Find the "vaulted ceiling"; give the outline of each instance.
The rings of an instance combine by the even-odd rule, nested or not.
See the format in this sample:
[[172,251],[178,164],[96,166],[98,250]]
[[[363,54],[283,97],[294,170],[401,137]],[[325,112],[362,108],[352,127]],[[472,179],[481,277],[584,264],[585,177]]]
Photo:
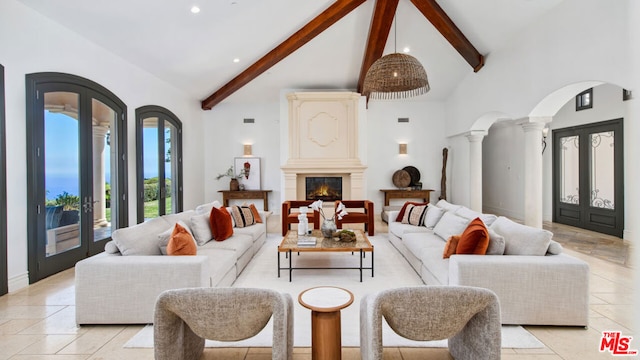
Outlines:
[[[365,0],[114,0],[99,3],[85,0],[20,0],[26,5],[200,100],[204,109],[219,103],[275,102],[282,89],[359,89],[366,68],[379,56],[410,47],[410,53],[424,65],[429,77],[431,91],[415,100],[441,100],[446,98],[462,79],[473,74],[482,67],[480,54],[485,55],[489,64],[491,53],[507,43],[527,25],[537,19],[563,0]],[[440,20],[427,22],[428,11],[441,8]],[[446,32],[454,40],[447,40],[436,28],[438,21],[445,25]],[[190,12],[192,5],[198,5],[201,10],[197,15]],[[391,14],[397,2],[394,26]],[[461,44],[462,51],[453,47],[455,43]],[[469,43],[459,37],[464,34]]]

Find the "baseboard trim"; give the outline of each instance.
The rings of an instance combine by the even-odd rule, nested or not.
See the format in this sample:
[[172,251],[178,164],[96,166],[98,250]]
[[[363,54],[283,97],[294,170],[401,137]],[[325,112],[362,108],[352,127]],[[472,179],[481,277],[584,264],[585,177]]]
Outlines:
[[8,292],[10,293],[18,291],[29,286],[29,279],[28,272],[26,272],[13,277],[12,277],[8,279]]

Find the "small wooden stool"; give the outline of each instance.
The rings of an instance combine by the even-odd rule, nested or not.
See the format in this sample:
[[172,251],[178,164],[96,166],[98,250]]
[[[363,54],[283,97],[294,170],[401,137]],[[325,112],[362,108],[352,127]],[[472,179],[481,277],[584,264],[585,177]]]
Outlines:
[[336,287],[323,286],[321,287],[316,287],[305,290],[299,294],[298,300],[301,305],[311,310],[312,324],[311,323],[312,351],[312,360],[341,360],[341,319],[340,310],[349,306],[354,300],[353,294],[348,290]]

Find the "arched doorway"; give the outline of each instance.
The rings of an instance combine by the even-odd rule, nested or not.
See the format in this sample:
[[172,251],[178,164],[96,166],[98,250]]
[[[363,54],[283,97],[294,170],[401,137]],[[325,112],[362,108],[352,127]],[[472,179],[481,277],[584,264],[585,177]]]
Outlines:
[[[92,81],[69,74],[51,73],[27,74],[27,136],[29,224],[28,231],[29,279],[31,283],[55,273],[74,266],[77,261],[103,251],[105,243],[110,239],[112,230],[127,225],[126,146],[126,107],[122,101],[107,89]],[[107,204],[108,194],[112,200]]]
[[[625,218],[624,183],[624,124],[625,108],[622,88],[612,84],[600,83],[592,87],[593,81],[570,85],[572,93],[561,95],[565,98],[570,97],[553,114],[553,120],[549,125],[552,134],[551,143],[551,151],[545,154],[545,180],[547,184],[547,207],[552,213],[552,221],[619,237],[623,237]],[[590,98],[589,107],[579,106],[580,95],[589,90]],[[549,95],[545,100],[566,92],[567,87]]]

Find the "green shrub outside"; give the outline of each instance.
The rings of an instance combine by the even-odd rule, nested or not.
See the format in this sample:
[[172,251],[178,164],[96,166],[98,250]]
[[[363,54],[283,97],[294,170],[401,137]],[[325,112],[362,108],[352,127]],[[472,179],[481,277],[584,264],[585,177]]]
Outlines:
[[[159,186],[158,177],[147,179],[144,180],[144,202],[148,202],[158,200],[159,196]],[[171,192],[172,188],[170,179],[166,179],[165,182],[166,197],[171,197]]]

